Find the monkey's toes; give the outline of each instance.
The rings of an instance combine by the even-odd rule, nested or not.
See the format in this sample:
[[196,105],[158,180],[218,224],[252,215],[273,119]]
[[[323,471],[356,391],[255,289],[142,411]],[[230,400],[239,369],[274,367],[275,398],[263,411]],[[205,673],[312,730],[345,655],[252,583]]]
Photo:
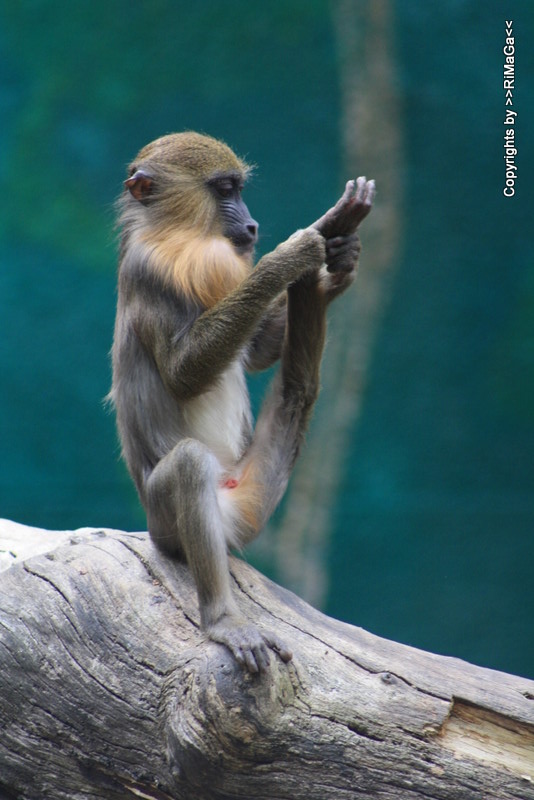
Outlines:
[[355,188],[355,192],[351,200],[351,209],[352,223],[355,229],[369,213],[372,207],[376,189],[374,180],[367,180],[365,176],[360,176],[356,181]]
[[361,176],[356,180],[355,197],[356,202],[360,204],[371,208],[375,196],[376,188],[374,179],[367,180],[365,176]]
[[271,633],[264,634],[264,638],[267,642],[268,646],[277,653],[280,658],[284,663],[288,663],[293,658],[293,654],[281,639]]
[[225,645],[232,653],[238,663],[247,668],[249,672],[256,673],[268,670],[270,663],[269,650],[273,650],[286,664],[292,657],[292,653],[282,641],[274,634],[270,632],[263,634],[253,624],[241,623],[230,623],[224,624],[218,623],[209,630],[210,639]]
[[270,659],[269,650],[274,650],[285,664],[292,659],[292,653],[282,641],[275,635],[269,632],[264,634],[260,633],[257,629],[247,626],[247,630],[243,631],[244,636],[238,648],[234,653],[237,661],[246,666],[249,671],[253,673],[261,672],[267,670],[270,665]]

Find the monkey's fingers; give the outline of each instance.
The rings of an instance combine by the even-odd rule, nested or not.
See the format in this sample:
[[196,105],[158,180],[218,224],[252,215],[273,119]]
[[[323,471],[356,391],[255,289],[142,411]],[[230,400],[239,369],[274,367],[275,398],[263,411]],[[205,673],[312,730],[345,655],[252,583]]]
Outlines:
[[348,236],[342,236],[334,237],[326,241],[326,265],[330,273],[339,273],[343,272],[348,273],[354,271],[357,266],[359,253],[361,249],[359,235],[355,233]]

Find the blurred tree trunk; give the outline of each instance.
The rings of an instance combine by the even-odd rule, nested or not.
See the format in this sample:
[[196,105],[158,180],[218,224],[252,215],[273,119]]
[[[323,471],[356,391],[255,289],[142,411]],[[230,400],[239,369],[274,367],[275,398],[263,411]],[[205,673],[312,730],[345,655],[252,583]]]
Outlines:
[[401,246],[401,170],[402,164],[399,103],[396,94],[392,5],[390,0],[371,0],[355,3],[350,0],[334,0],[332,11],[339,55],[343,115],[341,123],[345,164],[343,180],[363,174],[376,179],[377,195],[374,209],[363,225],[361,235],[363,248],[359,275],[355,286],[331,307],[328,340],[322,372],[322,390],[306,446],[294,474],[284,517],[276,533],[276,573],[281,582],[315,605],[321,606],[328,589],[328,576],[325,569],[340,481],[350,455],[347,449],[361,410],[368,369],[374,342],[389,295],[392,274]]

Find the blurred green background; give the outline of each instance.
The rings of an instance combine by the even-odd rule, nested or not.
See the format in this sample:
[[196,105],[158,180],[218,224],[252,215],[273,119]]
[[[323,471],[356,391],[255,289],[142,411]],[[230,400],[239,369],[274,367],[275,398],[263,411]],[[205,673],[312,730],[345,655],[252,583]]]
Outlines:
[[[534,349],[533,152],[530,142],[534,116],[534,5],[453,0],[441,5],[387,0],[290,0],[271,2],[81,0],[77,3],[4,0],[0,9],[0,164],[3,200],[0,221],[0,516],[52,529],[100,526],[140,530],[146,522],[119,456],[113,418],[101,403],[110,383],[109,359],[115,304],[116,239],[113,210],[127,164],[143,144],[164,133],[193,128],[225,139],[238,153],[259,166],[245,196],[253,216],[261,221],[259,255],[324,212],[337,198],[347,178],[359,174],[377,177],[377,205],[361,231],[364,248],[357,287],[333,306],[318,409],[289,494],[268,530],[244,557],[327,612],[385,637],[534,678]],[[506,19],[512,19],[517,49],[515,92],[518,179],[514,198],[503,198],[503,52]],[[251,381],[256,408],[269,378]]]

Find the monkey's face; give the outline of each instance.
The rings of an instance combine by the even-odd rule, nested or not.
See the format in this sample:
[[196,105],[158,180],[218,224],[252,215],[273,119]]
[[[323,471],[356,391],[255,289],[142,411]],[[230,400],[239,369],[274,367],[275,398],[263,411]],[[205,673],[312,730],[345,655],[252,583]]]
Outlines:
[[231,242],[239,255],[250,256],[257,240],[258,224],[252,218],[241,196],[245,179],[249,171],[248,166],[223,143],[212,138],[194,133],[181,133],[162,137],[143,148],[130,168],[125,185],[130,194],[146,211],[146,221],[151,228],[178,229],[200,232],[201,236],[222,235]]
[[251,254],[257,241],[258,235],[258,224],[251,216],[248,209],[241,196],[244,182],[243,175],[237,172],[217,173],[208,179],[207,186],[217,204],[218,216],[224,236],[230,240],[238,252],[243,255]]

